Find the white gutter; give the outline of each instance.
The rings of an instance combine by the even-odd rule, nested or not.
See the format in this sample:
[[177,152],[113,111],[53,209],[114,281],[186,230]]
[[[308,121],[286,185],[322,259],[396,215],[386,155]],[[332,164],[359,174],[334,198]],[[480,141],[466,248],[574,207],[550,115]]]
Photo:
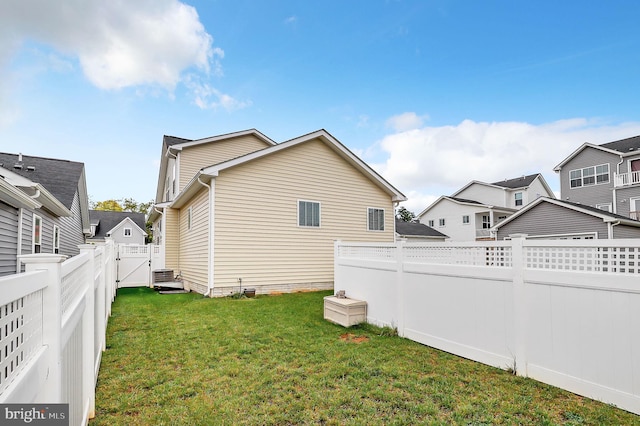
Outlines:
[[620,158],[621,160],[616,166],[616,174],[614,177],[614,183],[612,191],[612,213],[617,214],[617,204],[616,183],[616,177],[620,175],[620,166],[624,161],[622,154],[620,154]]
[[214,239],[214,221],[213,194],[215,182],[212,178],[209,185],[201,180],[201,176],[198,175],[197,182],[208,188],[208,199],[209,219],[208,217],[209,224],[208,247],[208,277],[207,290],[204,296],[207,297],[213,297],[214,285],[214,249],[213,245]]

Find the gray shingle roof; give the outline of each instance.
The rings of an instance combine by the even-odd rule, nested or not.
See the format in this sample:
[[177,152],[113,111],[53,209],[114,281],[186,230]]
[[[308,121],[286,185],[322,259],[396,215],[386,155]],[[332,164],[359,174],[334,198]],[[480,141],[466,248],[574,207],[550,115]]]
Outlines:
[[[83,163],[66,160],[55,159],[22,155],[22,162],[19,162],[19,154],[0,153],[0,166],[1,166],[32,181],[40,184],[66,207],[71,209],[75,194],[78,190],[78,185],[84,169]],[[20,164],[23,168],[17,168],[13,166]]]
[[451,199],[459,202],[473,204],[484,205],[483,203],[473,200],[456,197],[455,197],[448,196],[444,198],[449,198]]
[[438,237],[447,238],[447,235],[443,234],[440,232],[424,224],[416,222],[405,222],[401,220],[396,219],[396,233],[400,235],[426,236],[431,237]]
[[95,235],[96,238],[104,238],[107,232],[111,230],[117,225],[128,217],[139,227],[146,232],[145,217],[143,213],[124,212],[95,210],[89,210],[90,222],[92,224],[99,222]]
[[635,151],[640,149],[640,135],[628,138],[599,145],[600,146],[609,149],[624,153],[631,151]]
[[493,185],[511,189],[525,187],[529,186],[539,175],[538,173],[533,174],[516,178],[508,179],[491,183]]

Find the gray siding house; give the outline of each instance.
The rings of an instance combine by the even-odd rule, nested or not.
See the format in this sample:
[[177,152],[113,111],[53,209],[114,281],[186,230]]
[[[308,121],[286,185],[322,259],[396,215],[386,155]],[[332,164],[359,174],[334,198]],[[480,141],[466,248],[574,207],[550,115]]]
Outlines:
[[88,202],[84,164],[70,161],[5,153],[0,153],[0,175],[3,196],[0,200],[0,227],[2,234],[0,243],[0,275],[12,274],[20,271],[17,255],[36,253],[57,253],[73,257],[79,253],[78,245],[85,243],[85,236],[89,231]]
[[599,145],[585,143],[554,168],[560,178],[561,199],[567,201],[608,211],[622,216],[626,218],[640,219],[640,136],[636,136]]
[[115,243],[124,244],[138,244],[143,245],[147,236],[145,222],[145,217],[143,213],[123,212],[115,211],[89,210],[91,229],[91,233],[87,238],[87,243],[103,243],[107,237],[113,238]]
[[508,239],[511,234],[527,234],[528,238],[561,239],[595,239],[618,238],[640,238],[640,222],[629,218],[593,207],[561,200],[546,198],[540,198],[492,228],[492,232],[498,240]]

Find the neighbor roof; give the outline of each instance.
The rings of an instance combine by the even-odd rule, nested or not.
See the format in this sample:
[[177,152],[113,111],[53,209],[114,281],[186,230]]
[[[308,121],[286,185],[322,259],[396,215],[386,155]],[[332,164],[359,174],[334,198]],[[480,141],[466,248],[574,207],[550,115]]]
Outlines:
[[498,186],[506,188],[513,189],[527,187],[541,174],[537,173],[526,176],[523,176],[515,178],[502,180],[503,181],[498,181],[491,184],[492,185]]
[[544,201],[545,202],[553,204],[576,211],[581,213],[600,218],[605,222],[619,222],[623,224],[636,227],[640,227],[640,221],[634,220],[628,217],[613,213],[590,206],[578,203],[571,202],[563,200],[554,199],[547,197],[541,197],[527,205],[509,217],[495,225],[491,230],[496,230],[508,223],[516,219]]
[[634,151],[640,149],[640,135],[628,138],[599,145],[600,146],[605,148],[614,150],[622,153],[626,153],[630,151]]
[[19,161],[19,154],[4,153],[0,153],[0,166],[43,186],[48,191],[68,209],[71,209],[75,194],[78,190],[78,186],[84,170],[84,163],[65,160],[55,159],[22,155],[22,161]]
[[146,233],[145,218],[143,213],[94,210],[89,211],[90,222],[92,225],[97,224],[95,235],[95,238],[104,238],[106,234],[127,218],[131,219],[142,231]]
[[448,236],[422,223],[416,222],[407,222],[397,219],[396,220],[396,234],[403,236],[419,236],[433,238],[448,238]]

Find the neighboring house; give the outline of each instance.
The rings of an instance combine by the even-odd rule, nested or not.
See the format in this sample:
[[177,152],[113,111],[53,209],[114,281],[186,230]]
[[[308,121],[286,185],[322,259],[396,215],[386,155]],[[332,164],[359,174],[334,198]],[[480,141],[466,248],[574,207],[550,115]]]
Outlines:
[[640,135],[625,139],[598,145],[586,143],[581,146],[554,168],[560,178],[560,185],[561,199],[567,201],[593,207],[621,215],[627,218],[639,219],[640,215]]
[[623,216],[590,206],[566,201],[542,197],[526,206],[513,215],[493,227],[492,231],[498,240],[503,240],[514,234],[527,234],[528,239],[585,239],[640,238],[640,221],[633,220]]
[[450,241],[469,241],[493,239],[490,233],[491,227],[505,219],[530,202],[540,197],[555,197],[541,173],[490,183],[478,181],[473,181],[466,185],[451,196],[442,196],[423,211],[417,217],[419,221],[449,236]]
[[448,237],[448,236],[424,224],[417,222],[407,222],[397,219],[395,223],[396,227],[396,239],[402,239],[408,242],[444,242]]
[[278,144],[255,129],[197,140],[190,140],[164,136],[156,201],[149,218],[153,222],[154,242],[164,245],[166,267],[182,277],[185,288],[211,296],[227,295],[246,287],[256,288],[257,293],[284,292],[318,289],[331,289],[333,285],[334,241],[339,239],[347,241],[394,242],[394,208],[407,198],[325,130],[321,130]]
[[73,257],[79,253],[78,245],[83,244],[89,231],[88,202],[84,164],[70,161],[5,153],[0,153],[0,173],[3,196],[0,211],[2,233],[0,243],[1,259],[0,275],[12,274],[20,271],[17,255],[36,253],[57,253]]
[[90,210],[89,213],[91,229],[91,233],[87,238],[87,243],[104,243],[106,237],[112,238],[115,243],[126,244],[137,244],[144,245],[147,234],[145,223],[145,217],[143,213],[123,212],[115,211]]

